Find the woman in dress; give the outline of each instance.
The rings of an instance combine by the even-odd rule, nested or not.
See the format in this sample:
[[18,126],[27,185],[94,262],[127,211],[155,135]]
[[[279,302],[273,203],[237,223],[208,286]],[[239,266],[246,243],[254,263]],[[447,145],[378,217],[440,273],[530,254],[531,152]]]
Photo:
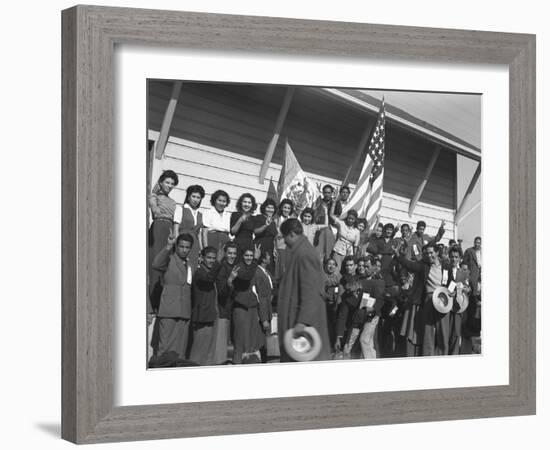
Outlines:
[[227,282],[232,290],[232,297],[233,309],[232,313],[234,350],[233,359],[233,364],[260,362],[260,349],[265,343],[265,338],[260,321],[259,307],[259,301],[257,296],[253,289],[254,286],[253,281],[258,265],[255,261],[255,256],[259,257],[259,250],[256,246],[256,252],[250,248],[244,249],[242,261],[235,266],[230,275]]
[[255,222],[252,216],[253,212],[256,210],[257,204],[253,195],[249,193],[244,193],[239,198],[236,205],[236,211],[232,213],[230,218],[231,234],[235,236],[234,242],[236,243],[238,251],[238,259],[241,259],[245,249],[253,248],[253,235],[255,227]]
[[226,207],[230,204],[230,199],[228,193],[222,190],[217,190],[211,195],[210,202],[212,207],[202,215],[203,231],[203,247],[211,246],[217,249],[222,248],[229,240],[231,212],[226,211]]
[[273,199],[269,198],[264,201],[260,207],[260,212],[261,214],[254,217],[255,225],[254,233],[255,237],[254,242],[254,246],[259,246],[262,252],[270,253],[270,261],[266,268],[273,277],[275,265],[273,259],[275,240],[276,235],[277,237],[277,227],[275,219],[275,215],[277,208],[276,202]]
[[275,279],[277,283],[281,280],[285,270],[287,258],[287,250],[285,242],[280,230],[282,224],[294,214],[294,205],[292,201],[288,199],[283,199],[280,203],[278,209],[278,215],[276,219],[277,230],[278,232],[275,238],[275,247],[274,251],[275,263]]
[[174,216],[177,204],[169,195],[173,188],[178,185],[179,180],[177,174],[171,170],[166,170],[160,176],[148,199],[149,206],[152,217],[152,222],[149,230],[148,239],[149,283],[149,297],[150,301],[147,306],[148,313],[152,313],[158,309],[162,287],[161,282],[162,272],[152,268],[152,264],[155,258],[165,246],[171,233],[176,234],[177,224],[174,223]]
[[202,227],[202,215],[199,210],[202,200],[205,196],[205,192],[203,187],[199,185],[192,185],[187,188],[186,198],[183,207],[181,210],[181,219],[179,222],[178,234],[186,233],[190,234],[194,237],[195,242],[188,256],[189,264],[193,271],[197,268],[200,253],[203,247],[200,231]]

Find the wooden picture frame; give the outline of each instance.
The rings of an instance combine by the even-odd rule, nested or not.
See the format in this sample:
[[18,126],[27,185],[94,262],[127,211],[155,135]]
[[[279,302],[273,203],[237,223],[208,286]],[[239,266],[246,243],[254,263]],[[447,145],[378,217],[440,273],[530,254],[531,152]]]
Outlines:
[[[535,414],[535,248],[535,35],[381,25],[87,6],[76,6],[62,12],[62,204],[63,208],[62,287],[62,437],[76,443],[87,443],[247,433]],[[422,61],[503,64],[509,67],[510,182],[509,377],[509,385],[497,386],[249,400],[114,407],[112,357],[114,284],[113,237],[113,58],[114,46],[119,43],[148,44],[166,47],[253,51],[272,53],[386,58]]]

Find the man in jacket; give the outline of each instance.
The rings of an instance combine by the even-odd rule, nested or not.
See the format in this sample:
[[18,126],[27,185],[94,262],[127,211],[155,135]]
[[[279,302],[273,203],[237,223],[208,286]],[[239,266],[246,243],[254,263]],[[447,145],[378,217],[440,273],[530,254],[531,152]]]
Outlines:
[[298,219],[290,218],[281,225],[281,231],[289,251],[289,257],[285,273],[280,284],[277,309],[278,317],[278,329],[280,340],[281,362],[293,361],[286,352],[283,343],[283,338],[287,329],[293,329],[297,333],[302,332],[306,326],[314,327],[318,332],[321,338],[322,348],[316,360],[329,360],[330,348],[328,333],[325,305],[323,298],[323,284],[321,264],[317,252],[304,235],[302,226]]
[[419,262],[409,260],[401,253],[398,259],[400,264],[408,270],[417,274],[413,285],[414,297],[413,301],[418,301],[420,296],[419,310],[421,306],[422,341],[422,356],[444,355],[448,354],[449,332],[449,314],[443,314],[439,312],[433,307],[432,296],[436,288],[443,285],[443,270],[437,256],[433,243],[429,243],[422,248],[423,260]]
[[177,353],[179,358],[184,359],[187,347],[191,314],[191,269],[188,264],[187,257],[193,245],[193,237],[188,234],[182,234],[176,238],[170,233],[166,247],[160,251],[153,260],[152,267],[162,273],[163,285],[157,317],[158,343],[157,355],[172,351]]

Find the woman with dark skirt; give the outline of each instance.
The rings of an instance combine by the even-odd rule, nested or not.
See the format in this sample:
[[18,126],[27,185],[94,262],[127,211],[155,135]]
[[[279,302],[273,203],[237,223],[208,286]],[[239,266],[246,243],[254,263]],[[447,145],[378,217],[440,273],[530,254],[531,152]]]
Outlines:
[[254,233],[255,237],[254,242],[254,246],[259,246],[262,252],[267,252],[270,256],[270,261],[267,267],[267,269],[272,277],[274,274],[275,265],[273,259],[273,255],[275,242],[275,238],[278,233],[275,218],[275,213],[277,209],[277,204],[273,199],[269,198],[264,201],[260,207],[261,215],[254,216],[255,226]]
[[225,210],[230,202],[229,194],[222,190],[216,190],[211,196],[210,201],[212,208],[205,212],[202,217],[203,227],[203,247],[211,246],[217,249],[222,247],[229,241],[230,227],[230,221],[231,213]]
[[231,214],[230,222],[231,230],[231,234],[235,236],[234,241],[236,243],[238,251],[238,259],[241,260],[244,250],[253,247],[253,235],[255,227],[255,222],[252,215],[256,209],[257,205],[256,201],[253,195],[249,193],[244,193],[239,198],[236,205],[236,211]]
[[155,258],[165,246],[169,236],[172,234],[177,235],[177,224],[174,223],[174,216],[177,204],[169,195],[173,188],[178,185],[179,180],[177,174],[171,170],[166,170],[160,176],[148,199],[148,202],[152,217],[152,222],[149,230],[148,241],[149,281],[149,301],[147,305],[147,312],[151,313],[158,310],[158,306],[162,289],[161,281],[162,277],[162,272],[152,268],[152,264]]
[[235,266],[229,277],[227,282],[232,290],[232,296],[233,309],[232,313],[234,350],[233,359],[233,364],[260,362],[260,348],[265,345],[265,338],[260,321],[259,302],[257,295],[253,291],[253,280],[258,266],[255,260],[255,256],[259,257],[260,250],[257,247],[255,252],[250,248],[243,250],[243,256],[242,261]]
[[202,227],[202,215],[199,210],[202,200],[205,196],[205,192],[203,187],[199,185],[192,185],[187,188],[186,197],[183,207],[181,210],[181,217],[179,221],[178,234],[186,233],[190,234],[195,239],[195,244],[192,248],[188,258],[190,266],[193,270],[197,269],[200,252],[204,246],[202,243],[202,237],[200,231]]

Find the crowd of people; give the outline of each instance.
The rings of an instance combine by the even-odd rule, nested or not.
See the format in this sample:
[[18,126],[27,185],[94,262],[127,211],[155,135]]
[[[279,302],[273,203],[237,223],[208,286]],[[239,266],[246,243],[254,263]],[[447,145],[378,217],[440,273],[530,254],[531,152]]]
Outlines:
[[[448,240],[448,246],[439,243],[445,232],[443,220],[435,237],[427,235],[425,222],[417,221],[414,233],[409,224],[377,223],[373,228],[352,209],[345,209],[351,193],[349,187],[343,186],[336,198],[334,186],[325,185],[317,202],[296,214],[292,200],[276,201],[268,197],[260,206],[252,194],[244,192],[236,201],[236,211],[229,213],[230,198],[227,192],[218,189],[210,197],[211,208],[204,213],[199,210],[206,191],[199,185],[187,186],[185,202],[179,206],[169,195],[179,181],[176,172],[165,170],[148,198],[152,219],[149,231],[148,324],[154,328],[150,344],[153,350],[152,362],[170,357],[189,364],[206,365],[264,362],[268,360],[268,341],[276,331],[279,336],[291,327],[298,331],[309,325],[318,329],[324,345],[317,359],[334,359],[445,355],[473,352],[470,337],[479,336],[481,320],[481,237],[476,237],[472,248],[462,251],[461,241]],[[436,310],[432,302],[432,294],[440,286],[447,286],[452,296],[462,295],[469,299],[467,308],[453,307],[447,314]],[[291,360],[280,344],[280,361]]]

